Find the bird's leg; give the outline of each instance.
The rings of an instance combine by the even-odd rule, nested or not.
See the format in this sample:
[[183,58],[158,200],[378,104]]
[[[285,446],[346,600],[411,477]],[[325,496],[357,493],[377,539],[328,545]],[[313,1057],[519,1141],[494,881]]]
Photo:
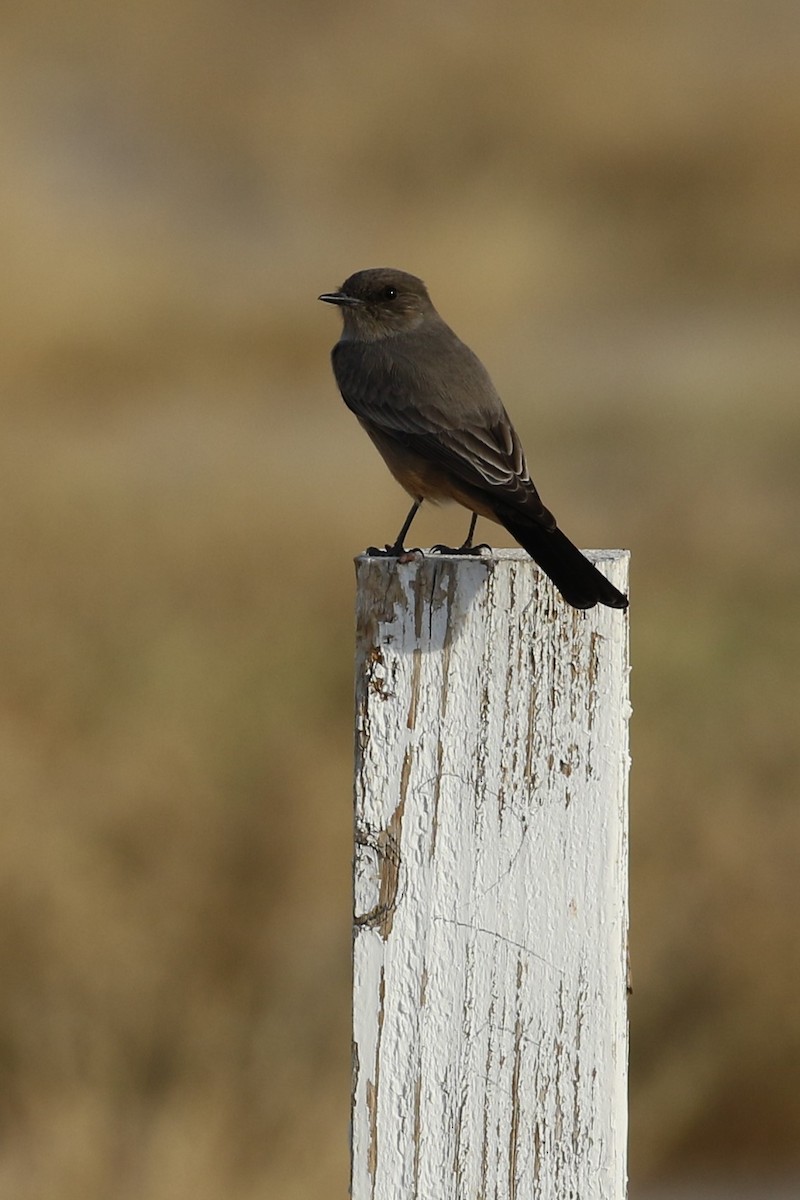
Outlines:
[[367,547],[366,554],[370,556],[401,558],[412,551],[406,551],[404,544],[405,538],[417,512],[421,505],[423,499],[418,499],[413,504],[399,533],[393,544],[385,546],[383,550],[373,547]]
[[472,541],[476,524],[478,518],[478,514],[473,512],[468,534],[461,546],[455,548],[440,544],[435,545],[431,549],[434,553],[458,556],[459,555],[479,555],[485,550],[491,551],[491,547],[486,544],[481,544],[477,546],[473,546]]

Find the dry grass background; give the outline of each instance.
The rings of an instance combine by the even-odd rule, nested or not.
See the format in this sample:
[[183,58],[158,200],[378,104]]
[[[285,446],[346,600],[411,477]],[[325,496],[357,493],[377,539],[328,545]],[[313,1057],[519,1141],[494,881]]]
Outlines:
[[[800,223],[800,9],[779,0],[478,5],[453,2],[257,4],[228,0],[4,4],[0,64],[2,386],[0,648],[3,837],[0,841],[0,1195],[17,1200],[345,1195],[347,1158],[352,554],[396,530],[404,502],[335,392],[326,361],[337,321],[314,297],[363,265],[397,265],[424,275],[442,312],[488,363],[518,424],[546,499],[581,543],[633,548],[633,829],[632,1174],[636,1185],[705,1169],[731,1173],[797,1165],[800,1139],[798,604]],[[458,536],[459,515],[422,516],[425,541]]]

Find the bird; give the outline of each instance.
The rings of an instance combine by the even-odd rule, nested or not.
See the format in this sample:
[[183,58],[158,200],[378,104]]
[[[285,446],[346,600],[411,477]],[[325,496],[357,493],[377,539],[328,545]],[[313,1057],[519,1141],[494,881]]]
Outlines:
[[333,371],[341,396],[373,441],[393,476],[411,496],[413,504],[396,539],[382,550],[372,547],[367,553],[403,557],[409,529],[423,501],[456,501],[472,513],[468,535],[461,547],[434,546],[439,553],[474,554],[486,548],[472,545],[477,517],[482,516],[502,525],[550,578],[568,605],[584,610],[599,604],[625,610],[629,601],[566,536],[543,503],[529,473],[521,442],[483,363],[440,317],[422,280],[402,270],[381,267],[360,270],[349,276],[337,291],[320,294],[319,300],[338,307],[343,319],[342,333],[331,354]]

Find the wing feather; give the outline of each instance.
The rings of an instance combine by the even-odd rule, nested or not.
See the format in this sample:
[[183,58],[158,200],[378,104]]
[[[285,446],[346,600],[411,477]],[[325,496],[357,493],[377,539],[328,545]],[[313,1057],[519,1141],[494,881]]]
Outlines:
[[333,368],[344,401],[368,430],[371,426],[413,454],[440,465],[458,481],[485,494],[487,501],[509,508],[549,528],[556,523],[542,503],[529,474],[522,445],[484,366],[443,322],[437,326],[435,343],[421,331],[376,342],[341,341],[333,348]]

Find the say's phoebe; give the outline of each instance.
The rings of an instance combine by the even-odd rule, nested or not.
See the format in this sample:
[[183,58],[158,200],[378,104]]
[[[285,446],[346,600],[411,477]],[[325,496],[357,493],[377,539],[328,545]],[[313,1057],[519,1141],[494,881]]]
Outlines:
[[422,500],[459,502],[473,513],[467,539],[457,550],[435,547],[444,552],[476,553],[472,539],[478,514],[503,525],[547,574],[570,605],[584,610],[599,603],[624,610],[629,602],[560,531],[552,514],[545,508],[530,477],[521,443],[483,364],[438,315],[421,280],[400,270],[381,268],[360,271],[350,276],[337,292],[323,294],[318,299],[339,306],[345,327],[332,352],[333,371],[343,399],[373,440],[395,478],[415,501],[394,543],[381,552],[395,557],[405,553],[403,542]]

